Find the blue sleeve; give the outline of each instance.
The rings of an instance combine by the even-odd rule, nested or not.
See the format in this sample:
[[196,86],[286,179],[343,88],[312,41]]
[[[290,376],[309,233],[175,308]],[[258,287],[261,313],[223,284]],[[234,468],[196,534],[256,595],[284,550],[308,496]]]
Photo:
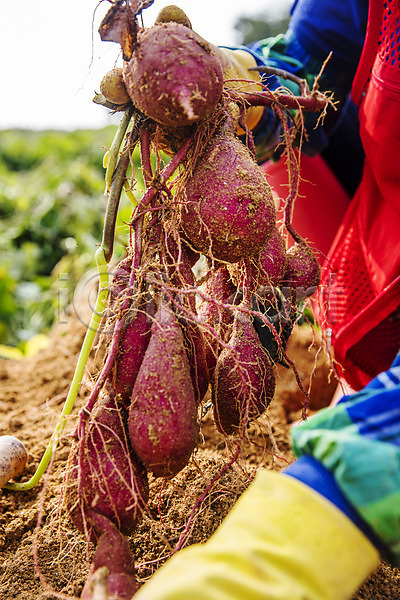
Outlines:
[[349,88],[357,68],[365,37],[368,15],[368,0],[295,0],[291,10],[291,17],[288,31],[286,36],[288,40],[288,54],[295,56],[313,70],[308,63],[316,61],[320,65],[332,50],[332,56],[330,67],[335,73],[343,79],[342,86]]
[[[368,17],[368,0],[295,0],[291,9],[291,18],[287,32],[274,38],[263,39],[249,45],[247,49],[256,59],[258,65],[266,65],[285,70],[307,80],[310,88],[328,56],[332,51],[332,56],[324,67],[323,73],[319,81],[321,89],[332,92],[337,103],[337,110],[328,114],[324,121],[324,125],[316,128],[319,116],[314,113],[307,113],[304,118],[308,137],[303,140],[302,152],[311,156],[322,152],[329,146],[330,139],[347,117],[353,118],[353,112],[350,100],[350,91],[363,47]],[[279,158],[280,152],[275,153],[274,147],[279,139],[279,124],[266,108],[263,117],[253,132],[259,162],[271,158]],[[268,76],[264,80],[272,91],[282,84],[296,95],[298,91],[290,80],[281,81],[279,77]],[[356,165],[358,174],[364,159],[361,151]],[[344,171],[348,170],[345,164]]]

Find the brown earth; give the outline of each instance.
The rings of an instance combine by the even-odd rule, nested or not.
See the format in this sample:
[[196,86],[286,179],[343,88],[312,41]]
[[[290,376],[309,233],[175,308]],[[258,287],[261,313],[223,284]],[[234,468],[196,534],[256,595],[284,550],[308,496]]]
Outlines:
[[[79,597],[87,574],[91,551],[81,534],[75,530],[62,507],[63,478],[71,441],[68,432],[72,432],[77,412],[91,387],[87,378],[83,384],[71,420],[59,445],[51,468],[38,486],[27,492],[0,491],[0,599],[37,600]],[[31,358],[20,361],[0,361],[0,435],[14,435],[24,443],[29,453],[29,461],[20,480],[26,480],[33,474],[51,435],[67,393],[84,333],[84,327],[71,315],[68,324],[53,329],[51,346]],[[151,496],[147,512],[135,535],[130,540],[136,556],[137,571],[140,581],[145,581],[171,553],[187,523],[194,504],[229,459],[230,452],[223,437],[215,430],[210,409],[203,419],[203,439],[190,464],[170,482],[151,480]],[[279,470],[292,460],[289,441],[289,427],[291,422],[301,417],[301,407],[304,397],[296,382],[292,371],[279,367],[275,399],[267,414],[249,428],[239,464],[229,468],[214,484],[195,514],[186,544],[205,541],[216,528],[259,467]],[[330,402],[336,383],[329,375],[329,365],[325,354],[314,341],[311,328],[305,326],[296,328],[289,343],[288,354],[294,360],[303,384],[308,388],[312,372],[311,405],[314,410]],[[377,570],[358,591],[352,600],[400,600],[400,572],[382,562]]]

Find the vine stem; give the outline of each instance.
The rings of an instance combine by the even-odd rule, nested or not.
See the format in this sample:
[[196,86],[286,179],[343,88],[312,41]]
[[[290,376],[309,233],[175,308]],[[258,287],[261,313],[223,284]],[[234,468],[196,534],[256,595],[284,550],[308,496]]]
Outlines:
[[105,195],[109,194],[118,158],[120,148],[133,114],[134,108],[132,104],[125,112],[121,120],[116,134],[111,145],[109,153],[105,177]]
[[100,247],[96,252],[95,256],[99,279],[99,288],[95,308],[88,326],[68,394],[54,431],[41,460],[33,476],[27,482],[19,483],[9,483],[4,486],[7,489],[18,491],[23,491],[31,489],[38,483],[45,472],[56,449],[57,445],[67,423],[67,419],[71,414],[82,380],[93,342],[101,322],[102,314],[105,308],[108,295],[109,277],[107,265],[103,248]]
[[[115,361],[119,347],[122,332],[125,320],[125,313],[128,308],[131,301],[131,296],[127,295],[124,299],[121,308],[121,316],[117,319],[113,333],[112,340],[107,353],[105,361],[99,376],[91,392],[88,400],[86,404],[81,410],[79,414],[79,423],[74,433],[74,436],[84,438],[85,423],[93,408],[96,402],[101,389],[110,373]],[[137,248],[140,243],[138,236],[141,230],[138,229],[139,233],[135,232],[135,249],[134,260],[127,288],[132,289],[135,283],[136,271],[140,258],[136,258],[138,254]]]
[[269,106],[277,104],[290,109],[301,109],[304,111],[318,112],[326,109],[331,102],[328,98],[321,94],[310,95],[305,97],[303,96],[293,96],[286,94],[275,93],[274,97],[270,94],[263,92],[257,92],[253,93],[247,92],[241,92],[241,94],[248,105],[253,106]]

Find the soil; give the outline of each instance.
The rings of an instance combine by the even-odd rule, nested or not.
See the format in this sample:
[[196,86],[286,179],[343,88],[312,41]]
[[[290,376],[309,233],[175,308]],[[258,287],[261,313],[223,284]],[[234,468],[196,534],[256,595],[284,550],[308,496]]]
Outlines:
[[[293,460],[289,440],[290,424],[301,417],[304,397],[291,370],[279,366],[275,398],[266,415],[248,427],[248,438],[243,446],[239,463],[230,467],[210,486],[213,480],[229,460],[232,450],[214,427],[211,409],[203,417],[201,443],[189,465],[171,481],[151,480],[149,509],[130,542],[136,557],[137,576],[141,582],[147,580],[173,550],[186,527],[185,545],[205,541],[216,528],[245,488],[258,468],[279,470]],[[60,442],[51,467],[39,485],[26,492],[0,490],[0,599],[36,600],[79,597],[87,575],[92,549],[70,521],[62,504],[63,478],[71,441],[69,434],[73,429],[78,410],[84,403],[90,388],[90,377],[84,381],[65,435]],[[33,474],[50,438],[68,390],[85,330],[80,321],[71,314],[67,323],[53,328],[51,345],[31,358],[18,361],[0,361],[0,435],[14,435],[24,443],[29,453],[28,463],[20,480],[27,480]],[[289,341],[288,354],[295,363],[303,385],[310,390],[311,399],[309,413],[329,403],[336,387],[326,355],[309,326],[298,326]],[[377,570],[356,593],[353,600],[400,599],[400,572],[382,562]],[[196,501],[210,485],[209,490],[190,523],[189,518]],[[100,357],[92,356],[90,370],[94,373]]]

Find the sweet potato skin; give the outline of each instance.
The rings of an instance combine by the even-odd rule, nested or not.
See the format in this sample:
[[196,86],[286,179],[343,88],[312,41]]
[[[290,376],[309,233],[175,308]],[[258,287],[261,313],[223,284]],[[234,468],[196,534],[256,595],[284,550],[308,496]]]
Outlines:
[[175,22],[159,24],[139,32],[137,38],[137,43],[130,61],[125,63],[123,73],[126,87],[133,103],[139,110],[159,123],[170,128],[183,127],[194,123],[208,116],[215,108],[221,96],[223,84],[223,76],[222,67],[215,52],[210,44],[186,26]]
[[286,258],[286,270],[281,285],[282,288],[286,288],[295,292],[297,301],[303,300],[315,292],[320,282],[321,274],[319,264],[311,248],[305,240],[298,241],[288,250]]
[[[190,315],[196,315],[196,301],[194,293],[182,293],[178,291],[175,295],[174,302],[174,311],[178,318],[183,333],[185,349],[188,357],[191,377],[197,403],[201,402],[208,388],[209,380],[205,349],[206,344],[202,331],[193,320]],[[178,244],[172,236],[165,236],[165,263],[171,283],[179,290],[194,290],[196,285],[192,267],[198,256],[182,241]]]
[[184,338],[184,345],[188,359],[190,368],[190,373],[193,387],[197,404],[201,403],[208,389],[210,378],[207,362],[206,351],[206,341],[203,333],[196,323],[183,320],[180,320]]
[[[214,371],[220,349],[220,342],[210,332],[206,327],[209,327],[226,342],[228,341],[231,333],[233,321],[233,313],[220,305],[230,303],[236,295],[236,289],[232,282],[226,265],[221,265],[215,272],[211,273],[207,279],[201,284],[197,312],[199,320],[204,329],[206,362],[210,379]],[[210,301],[205,298],[210,298]]]
[[111,307],[114,307],[117,301],[121,296],[122,292],[126,292],[130,277],[130,274],[132,266],[132,258],[129,256],[127,256],[118,263],[113,271],[112,276],[112,280],[110,286],[110,301]]
[[171,308],[161,304],[152,327],[152,335],[133,389],[131,405],[129,411],[129,432],[132,446],[145,465],[155,476],[168,477],[175,475],[186,465],[195,446],[198,433],[197,408],[182,331],[176,317]]
[[129,407],[132,390],[149,342],[151,334],[151,325],[155,310],[155,306],[153,300],[143,301],[138,300],[136,307],[131,308],[127,313],[125,317],[126,322],[122,331],[119,346],[119,353],[116,360],[113,377],[113,386],[116,392],[125,406]]
[[185,188],[185,202],[181,210],[181,218],[183,230],[193,246],[199,251],[218,260],[234,263],[257,253],[268,241],[275,226],[275,208],[270,187],[254,159],[247,148],[231,131],[229,127],[223,127],[206,148],[195,166],[192,177],[187,181]]
[[248,258],[241,262],[229,265],[229,270],[232,280],[236,286],[241,287],[245,285],[254,291],[260,288],[279,285],[283,278],[286,270],[286,252],[285,243],[278,229],[275,227],[270,238],[265,246],[255,255]]
[[248,421],[257,418],[264,412],[272,400],[275,390],[275,379],[272,365],[267,354],[262,347],[259,339],[250,320],[247,316],[238,314],[235,319],[233,334],[229,342],[229,347],[223,350],[218,359],[212,383],[212,400],[214,408],[214,418],[218,430],[225,435],[239,433],[247,411]]
[[124,534],[130,534],[141,519],[143,510],[148,500],[148,483],[146,470],[131,448],[126,429],[127,416],[124,408],[116,403],[115,394],[108,392],[99,400],[87,425],[83,442],[77,442],[72,446],[68,464],[66,486],[66,504],[71,517],[77,528],[83,532],[87,532],[87,509],[107,518]]
[[0,436],[0,489],[10,480],[20,475],[24,469],[28,458],[28,454],[22,442],[13,436]]
[[107,593],[109,600],[130,600],[139,587],[135,577],[134,560],[128,541],[109,520],[96,514],[91,514],[91,523],[96,529],[99,535],[88,578],[86,582],[81,596],[81,600],[97,600],[103,592]]

